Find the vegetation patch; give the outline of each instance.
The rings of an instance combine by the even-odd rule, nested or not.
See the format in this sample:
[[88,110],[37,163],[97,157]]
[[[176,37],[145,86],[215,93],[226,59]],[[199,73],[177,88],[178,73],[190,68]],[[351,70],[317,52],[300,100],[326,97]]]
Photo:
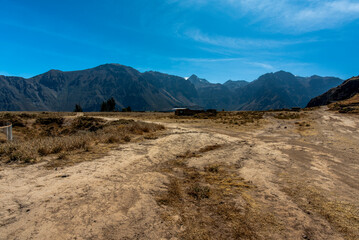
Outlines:
[[337,111],[340,113],[347,113],[358,114],[359,112],[359,94],[356,94],[356,95],[349,99],[333,103],[328,105],[329,109],[333,111]]
[[64,160],[61,162],[65,165],[73,159],[75,155],[83,155],[75,161],[77,162],[94,159],[89,155],[99,153],[103,154],[109,150],[108,146],[129,142],[139,136],[145,136],[149,135],[153,138],[156,132],[165,129],[162,125],[127,120],[107,121],[99,118],[87,117],[69,117],[53,114],[45,114],[41,113],[25,115],[23,120],[19,114],[6,114],[1,118],[10,121],[15,120],[22,123],[22,126],[16,125],[13,129],[14,141],[9,142],[4,140],[0,142],[0,162],[7,164],[11,163],[22,164],[29,164],[36,163],[43,160],[47,160],[52,167],[52,161],[58,161],[55,165],[60,166],[62,163],[57,160]]
[[[190,167],[186,164],[189,158],[198,157],[199,151],[195,152],[189,151],[174,159],[165,163],[160,166],[161,171],[167,173],[170,180],[167,186],[167,191],[158,193],[157,198],[158,205],[163,206],[163,212],[164,220],[171,224],[175,224],[182,230],[177,237],[181,239],[257,239],[264,236],[260,234],[266,231],[276,231],[277,224],[274,218],[271,214],[263,213],[255,202],[251,196],[251,192],[257,188],[251,183],[246,181],[238,175],[238,170],[234,166],[230,166],[223,164],[210,164],[201,169]],[[214,145],[217,147],[210,146],[202,148],[202,153],[216,149],[219,145]]]
[[273,117],[279,119],[289,119],[287,120],[293,119],[297,119],[301,118],[301,114],[297,113],[289,112],[279,112],[281,113],[274,114]]
[[317,189],[312,186],[304,186],[297,184],[296,186],[293,182],[289,182],[289,187],[285,188],[284,191],[295,200],[304,211],[308,213],[314,212],[324,217],[336,230],[342,234],[345,239],[350,240],[358,239],[359,233],[359,209],[353,205],[345,202],[337,201],[332,201]]

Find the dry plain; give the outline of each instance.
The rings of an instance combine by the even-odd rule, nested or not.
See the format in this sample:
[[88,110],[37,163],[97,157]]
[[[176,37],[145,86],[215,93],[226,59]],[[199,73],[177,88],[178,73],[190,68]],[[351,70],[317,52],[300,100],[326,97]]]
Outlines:
[[[52,122],[51,128],[46,127],[46,134],[51,133],[45,140],[27,138],[23,128],[14,128],[14,135],[22,145],[30,145],[37,151],[23,161],[4,140],[0,143],[2,147],[0,171],[0,239],[359,239],[359,115],[338,113],[324,108],[298,112],[230,112],[220,113],[215,117],[200,116],[194,117],[174,117],[172,113],[144,113],[84,114],[94,119],[71,114],[62,117],[60,127]],[[57,148],[54,138],[62,137],[64,133],[67,140],[75,136],[79,144]],[[31,124],[31,134],[45,135],[38,129],[47,124],[27,117],[26,124]],[[80,118],[89,121],[100,120],[95,126],[76,122]],[[85,134],[72,128],[87,126],[83,131],[93,129]],[[49,143],[56,145],[47,151]],[[126,131],[125,125],[132,127]],[[39,149],[38,144],[45,145]]]

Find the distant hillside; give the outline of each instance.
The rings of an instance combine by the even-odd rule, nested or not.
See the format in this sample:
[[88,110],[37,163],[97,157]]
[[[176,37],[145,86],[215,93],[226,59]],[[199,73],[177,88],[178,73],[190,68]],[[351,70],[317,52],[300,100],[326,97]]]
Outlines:
[[340,85],[336,87],[331,89],[323,94],[312,99],[310,101],[307,106],[308,107],[313,107],[318,106],[327,105],[331,103],[344,100],[349,99],[353,97],[357,94],[359,93],[359,75],[358,77],[354,77],[347,80]]
[[214,84],[207,81],[208,80],[198,78],[196,75],[192,75],[188,80],[190,82],[194,85],[198,93],[196,100],[197,104],[201,106],[208,109],[229,109],[229,107],[233,97],[233,93],[225,86],[221,84]]
[[114,97],[118,107],[121,108],[129,106],[133,109],[140,111],[151,110],[170,110],[174,106],[179,106],[183,105],[187,106],[194,105],[191,99],[196,97],[196,89],[184,79],[179,77],[165,74],[151,72],[145,73],[141,73],[132,68],[117,64],[106,64],[94,68],[80,71],[64,72],[56,70],[52,70],[48,72],[29,79],[6,77],[2,76],[0,79],[0,98],[1,102],[0,106],[0,110],[27,110],[72,111],[76,103],[80,104],[84,111],[99,111],[101,102],[106,100],[111,97]]
[[323,92],[332,87],[339,85],[342,81],[341,79],[332,77],[324,77],[314,76],[307,78],[294,76],[293,74],[284,71],[280,71],[275,73],[270,73],[263,75],[256,80],[243,87],[236,90],[234,100],[231,106],[237,110],[261,110],[285,108],[298,107],[305,107],[309,100],[319,92]]
[[241,88],[249,84],[250,83],[244,80],[239,80],[235,81],[231,80],[229,80],[223,84],[226,87],[231,91],[234,91],[238,89],[239,88]]
[[28,79],[17,77],[0,76],[0,111],[73,111],[75,104],[80,104],[84,111],[99,111],[102,102],[112,97],[114,98],[119,109],[129,106],[135,111],[168,111],[174,107],[187,106],[200,106],[204,108],[214,108],[220,110],[262,110],[279,108],[304,107],[310,99],[342,83],[339,78],[314,76],[307,78],[297,77],[290,73],[283,71],[265,74],[252,82],[230,80],[223,84],[214,84],[193,75],[187,80],[181,77],[151,71],[142,73],[130,67],[117,64],[106,64],[97,67],[80,71],[65,72],[57,70],[51,70],[45,73]]

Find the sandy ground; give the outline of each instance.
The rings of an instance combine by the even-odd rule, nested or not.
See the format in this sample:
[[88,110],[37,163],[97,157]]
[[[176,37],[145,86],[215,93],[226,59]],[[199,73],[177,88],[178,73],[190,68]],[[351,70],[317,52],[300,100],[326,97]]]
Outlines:
[[[220,143],[222,147],[189,160],[189,165],[200,168],[211,163],[237,164],[240,176],[257,186],[250,194],[261,210],[272,214],[280,227],[275,232],[262,232],[259,236],[263,239],[359,239],[359,146],[359,116],[341,115],[322,109],[308,113],[306,119],[282,120],[268,117],[268,123],[264,128],[244,130],[237,130],[194,124],[164,123],[168,130],[157,139],[123,145],[111,151],[107,156],[97,160],[59,169],[48,170],[44,167],[45,163],[19,168],[3,166],[0,170],[0,239],[176,239],[177,232],[182,230],[176,224],[169,226],[161,216],[164,210],[155,200],[155,196],[158,192],[165,191],[169,178],[156,167],[160,163],[173,159],[189,150],[194,151],[202,147]],[[347,225],[350,236],[343,233],[342,225]],[[302,127],[298,122],[306,122]]]

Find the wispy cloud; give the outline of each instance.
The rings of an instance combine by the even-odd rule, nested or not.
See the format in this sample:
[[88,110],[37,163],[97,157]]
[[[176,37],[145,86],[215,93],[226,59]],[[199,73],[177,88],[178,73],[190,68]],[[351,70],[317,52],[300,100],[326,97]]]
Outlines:
[[230,37],[218,35],[211,35],[204,33],[198,29],[192,29],[185,32],[185,36],[198,42],[223,47],[234,49],[248,49],[253,48],[257,49],[266,48],[271,48],[282,47],[288,45],[300,44],[301,43],[318,41],[315,39],[307,39],[303,40],[299,39],[291,40],[278,40],[264,39],[246,38],[242,38]]
[[242,61],[245,59],[243,58],[171,58],[171,60],[176,61],[194,62],[227,62],[238,61]]
[[214,63],[233,62],[239,62],[242,64],[249,65],[254,67],[258,67],[262,69],[271,70],[275,69],[271,64],[262,62],[257,62],[249,60],[245,58],[173,58],[170,60],[177,61],[181,61],[195,63]]
[[171,0],[171,3],[176,3],[183,7],[198,7],[213,6],[225,10],[227,14],[233,17],[242,17],[249,16],[252,23],[260,22],[267,26],[266,30],[277,31],[283,31],[295,33],[301,33],[327,29],[331,29],[340,27],[347,23],[355,21],[359,19],[359,2],[355,0],[278,0],[274,1],[270,0],[209,0],[205,1],[201,0]]
[[275,69],[275,67],[267,63],[255,62],[247,62],[248,64],[259,67],[264,69],[271,70]]
[[[264,17],[273,19],[273,24],[285,29],[285,30],[297,32],[307,32],[319,30],[336,28],[341,26],[346,23],[354,21],[359,19],[359,3],[347,0],[323,1],[316,0],[302,1],[299,3],[295,1],[282,0],[270,7],[268,0],[262,0],[262,5],[258,0],[248,1],[241,1],[242,5],[248,9],[251,13],[256,15],[260,14]],[[254,6],[259,3],[258,7]]]

